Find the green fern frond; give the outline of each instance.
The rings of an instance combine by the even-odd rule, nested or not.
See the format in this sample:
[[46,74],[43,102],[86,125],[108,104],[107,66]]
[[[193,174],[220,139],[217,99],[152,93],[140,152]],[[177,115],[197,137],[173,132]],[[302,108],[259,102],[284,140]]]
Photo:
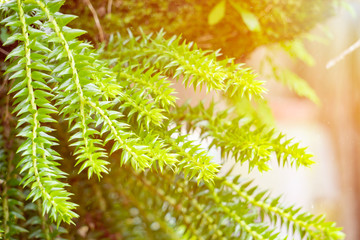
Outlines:
[[179,173],[184,173],[185,176],[189,176],[190,179],[194,177],[196,178],[198,182],[203,181],[208,182],[212,182],[219,170],[219,164],[213,162],[211,157],[207,153],[200,145],[201,144],[196,144],[189,140],[188,136],[181,134],[178,127],[174,127],[172,128],[168,127],[165,131],[159,131],[158,134],[171,149],[177,154],[178,158],[178,162],[176,164],[178,174]]
[[5,4],[16,11],[11,17],[4,20],[8,24],[13,25],[19,24],[21,31],[21,35],[16,35],[16,39],[21,43],[6,57],[14,59],[12,63],[5,73],[11,73],[10,79],[15,79],[14,86],[8,93],[16,92],[14,98],[17,105],[14,110],[19,118],[17,128],[21,128],[17,135],[26,139],[23,144],[19,147],[17,152],[22,154],[22,159],[17,165],[22,167],[20,173],[27,172],[22,179],[23,186],[31,185],[31,191],[28,196],[35,201],[39,198],[43,198],[43,211],[50,214],[51,218],[59,223],[62,221],[71,222],[71,218],[78,216],[72,211],[77,205],[68,201],[70,195],[64,188],[68,185],[57,180],[64,177],[65,173],[60,170],[56,161],[60,159],[58,154],[49,147],[56,145],[56,139],[48,134],[53,130],[44,124],[56,121],[49,115],[57,112],[56,108],[51,104],[49,99],[53,97],[51,90],[44,82],[43,76],[50,70],[40,58],[33,62],[32,53],[36,53],[41,56],[49,50],[41,44],[41,35],[33,28],[28,26],[29,22],[35,24],[34,19],[39,19],[39,16],[33,17],[25,12],[24,8],[31,12],[32,8],[23,4],[20,0],[16,1],[10,1]]
[[[164,171],[160,174],[154,174],[150,172],[140,173],[120,169],[121,175],[128,182],[118,181],[116,188],[126,191],[126,194],[141,197],[133,201],[135,205],[142,204],[141,209],[148,209],[147,215],[160,211],[165,218],[176,227],[184,226],[184,232],[180,234],[186,239],[191,239],[195,237],[201,239],[248,239],[288,239],[281,236],[279,230],[281,226],[285,226],[289,234],[297,235],[307,239],[343,239],[343,235],[337,227],[332,223],[325,221],[323,216],[315,216],[305,212],[301,213],[299,208],[291,207],[283,207],[278,198],[272,200],[267,192],[258,192],[256,187],[250,186],[250,182],[241,183],[239,176],[232,179],[222,177],[215,180],[215,187],[201,184],[199,185],[194,181],[189,182],[180,176],[176,176],[170,171]],[[127,186],[137,186],[135,189]],[[257,222],[260,217],[262,223]]]
[[345,237],[340,228],[333,222],[326,222],[324,215],[315,216],[307,212],[302,211],[301,209],[294,206],[286,207],[279,203],[280,197],[272,199],[269,195],[268,191],[257,191],[257,187],[250,186],[252,181],[242,182],[239,177],[235,177],[232,181],[222,178],[219,179],[223,186],[229,187],[233,191],[247,203],[255,207],[259,208],[259,213],[262,221],[269,219],[274,226],[279,226],[278,223],[280,223],[280,227],[286,227],[288,234],[296,234],[300,235],[302,239],[342,239]]
[[142,169],[147,168],[151,166],[151,159],[145,154],[146,150],[145,151],[146,146],[140,144],[141,140],[134,135],[125,131],[129,126],[125,123],[116,120],[122,115],[119,116],[119,113],[115,112],[111,113],[107,113],[102,107],[98,106],[95,103],[89,102],[88,103],[100,117],[97,120],[97,125],[102,123],[101,134],[109,132],[104,141],[105,144],[113,139],[115,142],[110,153],[112,153],[120,149],[123,149],[121,160],[121,164],[124,164],[131,160],[131,165],[136,169]]
[[221,54],[217,51],[204,51],[197,47],[193,42],[187,43],[179,37],[174,36],[167,41],[164,37],[165,33],[161,31],[153,38],[152,34],[146,35],[144,34],[140,37],[134,37],[130,31],[128,39],[122,37],[118,34],[114,44],[109,43],[108,48],[102,55],[107,58],[118,58],[120,62],[128,62],[131,64],[140,64],[148,68],[154,67],[162,74],[173,78],[180,79],[185,86],[193,86],[195,90],[199,85],[200,89],[205,86],[208,92],[214,90],[224,91],[232,95],[236,92],[248,98],[252,96],[261,98],[262,94],[265,90],[262,86],[262,82],[255,79],[256,75],[248,68],[243,68],[243,64],[235,64],[232,58],[221,61],[216,60]]
[[264,125],[258,124],[256,120],[249,120],[243,117],[239,117],[233,118],[229,117],[229,109],[218,113],[214,112],[214,104],[213,101],[208,109],[201,103],[195,107],[191,107],[186,104],[175,109],[171,116],[178,124],[185,123],[188,132],[194,131],[199,128],[202,140],[208,138],[211,142],[209,148],[215,146],[221,150],[222,157],[227,157],[232,156],[237,161],[243,162],[248,161],[250,170],[256,166],[261,171],[266,171],[270,169],[269,162],[271,158],[271,153],[276,153],[278,164],[282,166],[286,164],[300,166],[309,166],[314,163],[311,159],[312,155],[306,152],[306,148],[302,148],[296,143],[292,143],[291,140],[284,140],[285,134],[276,134],[274,130],[267,130]]
[[[31,184],[32,192],[27,196],[35,200],[42,197],[44,213],[48,213],[59,225],[60,221],[71,222],[71,218],[78,216],[72,211],[77,205],[68,202],[70,194],[63,189],[69,185],[60,182],[57,178],[63,178],[66,174],[59,170],[57,161],[61,159],[58,154],[51,147],[55,145],[57,140],[51,135],[52,129],[47,123],[57,122],[52,115],[59,114],[69,122],[69,130],[72,134],[69,139],[71,146],[75,147],[76,165],[81,163],[80,172],[87,168],[89,177],[95,174],[100,177],[102,173],[107,173],[107,154],[103,146],[110,141],[114,142],[111,153],[122,148],[121,164],[126,164],[129,160],[135,169],[141,169],[149,168],[156,160],[161,170],[166,165],[172,165],[177,161],[174,154],[169,152],[161,142],[156,142],[159,136],[145,137],[139,138],[127,128],[127,124],[118,120],[124,113],[130,122],[133,115],[137,112],[136,121],[140,128],[144,126],[149,130],[150,124],[159,125],[164,119],[161,108],[155,107],[145,98],[145,92],[136,92],[130,88],[125,91],[121,92],[111,71],[105,67],[105,64],[95,58],[90,45],[74,39],[84,31],[69,28],[64,25],[73,20],[73,16],[55,13],[61,5],[61,1],[42,2],[37,0],[26,4],[20,1],[8,1],[7,6],[15,11],[12,16],[2,21],[8,26],[21,26],[21,32],[8,39],[7,44],[17,40],[21,43],[6,57],[13,60],[6,72],[11,74],[10,79],[15,79],[15,85],[9,93],[15,93],[14,97],[17,105],[14,110],[19,118],[18,127],[20,131],[18,136],[26,138],[18,151],[24,156],[18,165],[22,167],[21,172],[27,172],[22,181],[25,186]],[[211,177],[202,174],[197,175],[199,180],[203,179],[211,181]],[[113,100],[108,102],[101,106],[96,102],[108,100]],[[196,173],[197,169],[192,169],[192,173]],[[105,76],[107,81],[100,81]],[[101,125],[100,132],[96,127]],[[120,104],[120,108],[116,108],[116,104]],[[208,167],[203,162],[202,167]],[[166,87],[169,83],[163,82]],[[49,186],[58,186],[53,189]],[[99,69],[103,70],[98,74]],[[51,101],[55,102],[54,106]]]
[[169,107],[173,107],[175,104],[176,97],[173,95],[174,89],[170,87],[171,83],[167,78],[157,73],[155,69],[140,69],[136,66],[123,67],[122,65],[117,65],[113,68],[118,74],[118,78],[120,82],[128,82],[135,85],[137,89],[146,89],[147,93],[146,95],[150,95],[152,100],[161,108],[168,110]]
[[302,61],[308,65],[313,66],[315,62],[315,60],[314,59],[306,49],[302,40],[300,39],[295,39],[291,41],[287,41],[280,43],[280,45],[289,56],[295,59],[298,59]]
[[[46,5],[40,1],[36,1],[48,20],[47,24],[53,31],[50,37],[54,44],[58,43],[60,48],[62,49],[60,55],[56,56],[57,65],[52,72],[56,74],[57,80],[59,85],[55,92],[57,101],[56,105],[69,122],[76,122],[71,129],[72,134],[70,141],[75,140],[71,145],[76,147],[75,155],[77,156],[77,160],[76,165],[82,163],[80,170],[88,169],[88,176],[91,177],[93,173],[100,177],[102,173],[108,173],[106,166],[108,162],[104,160],[107,156],[106,151],[101,147],[103,142],[93,137],[98,132],[88,125],[94,124],[94,121],[88,117],[89,110],[85,106],[87,92],[90,86],[84,85],[90,81],[83,74],[89,70],[85,64],[92,60],[90,55],[87,59],[81,59],[80,54],[84,47],[81,43],[76,41],[71,42],[74,38],[84,33],[84,31],[61,26],[58,19],[62,20],[67,19],[67,15],[59,15],[55,16],[50,10],[57,11],[57,5],[63,2],[50,2]],[[70,91],[72,94],[64,94],[64,91]]]
[[310,100],[317,104],[321,104],[319,98],[315,92],[304,79],[299,76],[295,73],[291,71],[290,70],[280,66],[275,63],[269,58],[267,58],[267,61],[271,69],[272,73],[272,77],[277,81],[286,86],[292,91],[294,91],[297,95],[308,98]]

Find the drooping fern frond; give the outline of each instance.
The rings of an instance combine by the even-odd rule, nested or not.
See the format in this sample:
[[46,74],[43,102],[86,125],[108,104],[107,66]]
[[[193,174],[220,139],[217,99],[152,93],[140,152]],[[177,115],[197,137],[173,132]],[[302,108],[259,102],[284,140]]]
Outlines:
[[227,59],[220,61],[216,59],[221,55],[219,51],[204,51],[198,48],[196,44],[192,42],[188,43],[180,38],[175,36],[167,40],[164,38],[165,32],[159,32],[154,38],[152,34],[146,35],[144,34],[140,37],[134,37],[129,30],[129,37],[125,38],[118,34],[114,39],[107,47],[108,48],[102,56],[109,58],[118,58],[121,64],[129,62],[130,65],[135,64],[140,64],[148,68],[154,66],[161,74],[169,76],[173,78],[180,79],[185,86],[193,86],[195,90],[198,87],[206,87],[207,92],[214,90],[224,91],[227,94],[233,95],[237,92],[241,95],[248,98],[255,97],[261,97],[265,90],[262,86],[262,82],[255,79],[256,75],[249,69],[243,67],[243,64],[235,64],[233,59]]
[[[303,212],[300,208],[290,207],[284,207],[278,198],[271,199],[267,191],[259,192],[256,187],[251,186],[251,181],[244,181],[238,176],[234,178],[224,177],[216,178],[214,187],[204,184],[198,184],[194,181],[188,181],[179,175],[175,175],[170,171],[164,171],[160,174],[155,174],[148,171],[140,174],[124,169],[119,169],[120,178],[114,186],[119,194],[124,194],[131,199],[129,208],[134,207],[139,210],[138,215],[142,220],[136,224],[148,227],[147,216],[163,216],[155,220],[160,224],[157,234],[166,234],[167,227],[175,228],[175,235],[166,235],[168,239],[177,239],[176,233],[186,239],[266,239],[288,239],[281,234],[278,227],[282,226],[287,229],[288,233],[294,237],[299,236],[303,239],[343,239],[343,233],[331,222],[325,222],[322,216],[316,216]],[[146,230],[138,238],[153,239]],[[109,205],[117,205],[117,200],[113,198]],[[124,222],[124,216],[118,216],[118,221]],[[161,223],[163,218],[167,221]],[[136,199],[130,196],[138,196]],[[132,188],[129,186],[137,186]]]
[[[70,123],[75,122],[70,131],[74,133],[69,140],[75,140],[71,145],[76,146],[77,164],[82,163],[80,171],[88,167],[88,174],[90,178],[93,173],[99,176],[104,172],[108,172],[105,166],[109,164],[103,159],[107,156],[104,149],[101,147],[102,143],[93,136],[98,132],[88,125],[94,124],[94,120],[88,117],[89,110],[86,107],[86,91],[89,91],[90,84],[85,85],[88,80],[79,74],[91,70],[86,68],[88,63],[92,60],[90,54],[89,59],[79,60],[80,50],[85,51],[87,46],[82,45],[77,41],[72,42],[73,46],[70,45],[72,40],[84,31],[68,28],[59,24],[60,21],[53,15],[57,10],[57,5],[62,2],[48,2],[55,5],[55,9],[50,8],[40,1],[36,1],[44,13],[48,21],[47,23],[53,31],[50,37],[54,44],[58,43],[60,48],[59,54],[56,58],[55,67],[52,72],[56,74],[55,77],[58,82],[58,86],[55,91],[56,95],[56,100],[59,99],[56,104],[61,112]],[[67,19],[66,15],[58,15],[58,19]],[[57,53],[57,50],[52,53]],[[66,93],[71,92],[71,95]]]
[[[120,93],[121,86],[117,84],[112,71],[104,66],[100,60],[96,59],[90,45],[75,39],[83,31],[70,29],[64,25],[75,17],[55,13],[61,5],[61,1],[53,1],[47,2],[37,1],[26,3],[20,1],[8,1],[4,6],[11,13],[3,22],[7,27],[20,26],[20,32],[15,32],[13,36],[9,38],[6,44],[19,41],[18,46],[6,57],[13,60],[6,72],[11,74],[10,79],[15,79],[14,86],[9,93],[15,93],[14,98],[17,105],[14,110],[19,118],[17,126],[20,130],[18,135],[26,139],[17,151],[23,154],[23,159],[19,163],[22,167],[21,172],[27,172],[22,181],[25,186],[31,185],[32,191],[29,195],[34,201],[42,197],[44,213],[49,213],[51,218],[57,221],[71,222],[71,218],[78,216],[72,210],[76,205],[68,201],[70,194],[63,189],[69,185],[58,181],[66,175],[57,167],[59,156],[51,147],[56,145],[56,139],[51,135],[52,129],[49,124],[56,121],[54,117],[57,114],[68,121],[71,134],[69,141],[75,147],[76,165],[81,163],[80,172],[87,167],[89,178],[94,173],[100,177],[102,173],[107,173],[107,153],[104,148],[105,143],[113,142],[110,154],[120,149],[122,153],[121,163],[124,164],[130,161],[135,169],[149,168],[154,162],[158,161],[161,169],[165,164],[173,164],[178,160],[162,145],[153,145],[158,140],[162,141],[155,134],[151,140],[137,135],[152,125],[158,126],[164,118],[161,114],[162,109],[155,107],[145,98],[144,93],[136,93],[129,90]],[[139,129],[134,132],[130,130],[127,123],[118,119],[126,114],[127,121],[131,120],[135,113]],[[97,126],[102,126],[98,131]],[[159,155],[159,150],[164,151]],[[120,107],[116,108],[119,103]]]
[[69,185],[59,181],[58,178],[63,178],[65,174],[57,167],[59,158],[57,153],[51,149],[51,146],[56,145],[56,139],[48,134],[53,130],[44,124],[55,121],[49,115],[56,112],[55,108],[51,104],[49,98],[54,96],[50,93],[51,89],[44,83],[42,71],[49,72],[50,70],[40,58],[33,61],[31,55],[33,51],[38,51],[41,57],[48,49],[42,45],[38,31],[27,24],[26,19],[35,24],[36,17],[25,14],[23,1],[10,1],[6,3],[8,7],[17,10],[12,15],[2,21],[10,25],[19,24],[22,33],[10,40],[17,40],[21,43],[6,58],[12,58],[16,57],[5,73],[11,73],[10,79],[15,79],[14,86],[8,93],[17,92],[14,96],[17,105],[14,110],[19,118],[17,126],[20,130],[18,136],[26,138],[23,144],[19,147],[18,152],[22,154],[23,158],[19,163],[22,167],[20,173],[27,172],[22,181],[24,186],[31,185],[31,191],[29,195],[34,201],[41,197],[43,200],[43,211],[50,214],[51,218],[59,223],[62,221],[71,222],[71,218],[78,216],[72,211],[76,205],[68,201],[70,194],[63,188]]
[[271,154],[276,153],[278,164],[283,166],[287,163],[292,166],[309,166],[314,163],[311,159],[312,155],[306,152],[306,148],[301,148],[298,143],[294,143],[290,140],[286,140],[285,135],[281,133],[277,135],[274,129],[268,129],[264,124],[251,119],[250,120],[245,117],[238,117],[232,118],[228,109],[217,113],[215,111],[215,105],[213,101],[207,109],[201,103],[195,107],[191,107],[186,104],[176,109],[171,114],[173,119],[179,124],[184,123],[188,132],[192,132],[199,129],[201,138],[210,140],[210,148],[214,146],[220,149],[222,157],[229,156],[233,157],[237,161],[249,163],[249,171],[256,166],[261,171],[266,171],[271,168],[269,162],[271,158]]
[[[274,79],[278,82],[284,85],[290,89],[292,91],[293,91],[299,96],[307,98],[317,104],[321,103],[320,102],[319,98],[315,92],[309,85],[305,80],[292,71],[276,63],[269,57],[268,57],[263,61],[269,66],[270,70],[270,72],[269,77]],[[301,59],[301,55],[297,58]]]
[[235,177],[232,181],[224,178],[219,179],[224,187],[229,187],[230,191],[234,191],[236,195],[242,198],[248,204],[258,209],[258,213],[262,221],[269,220],[273,226],[279,226],[286,227],[288,234],[300,235],[302,239],[340,239],[344,238],[344,234],[341,232],[341,228],[338,228],[334,222],[326,222],[324,215],[315,216],[307,212],[302,211],[300,207],[290,206],[284,206],[280,202],[280,197],[276,198],[270,198],[268,191],[257,191],[257,187],[252,186],[251,181],[247,181],[241,182],[240,177]]

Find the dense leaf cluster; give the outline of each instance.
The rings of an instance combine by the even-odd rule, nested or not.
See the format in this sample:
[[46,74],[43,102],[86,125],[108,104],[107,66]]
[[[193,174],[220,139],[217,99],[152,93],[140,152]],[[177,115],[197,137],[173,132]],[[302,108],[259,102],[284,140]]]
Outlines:
[[[3,127],[1,131],[0,174],[1,181],[0,236],[5,239],[37,238],[48,239],[70,238],[76,234],[101,239],[109,238],[152,239],[287,239],[279,233],[278,222],[292,234],[308,239],[342,239],[343,235],[334,224],[294,208],[283,207],[277,199],[273,200],[264,192],[259,192],[236,178],[216,176],[220,167],[199,144],[191,141],[181,128],[185,122],[189,131],[200,129],[202,139],[212,139],[211,145],[221,149],[222,157],[231,156],[241,163],[248,162],[251,169],[256,166],[259,170],[269,170],[270,153],[276,153],[280,165],[308,166],[312,164],[311,156],[302,148],[254,121],[242,122],[242,117],[231,117],[225,112],[215,112],[212,105],[207,109],[201,105],[194,107],[177,105],[170,82],[175,78],[188,87],[200,88],[246,99],[261,98],[265,89],[252,71],[231,59],[218,60],[219,52],[201,50],[195,44],[176,37],[165,39],[164,34],[135,36],[129,31],[128,37],[114,35],[106,46],[94,50],[91,44],[78,39],[85,31],[66,26],[77,16],[59,13],[63,0],[1,0],[1,23],[11,34],[3,45],[16,45],[7,56],[2,84],[5,93],[1,99],[6,102],[1,110]],[[84,210],[87,206],[98,206],[103,225],[95,225],[89,220],[97,217]],[[74,230],[69,223],[77,224],[78,230]]]
[[[128,28],[138,32],[138,26],[142,26],[146,33],[157,31],[163,28],[170,35],[181,33],[184,38],[197,42],[202,49],[221,49],[226,56],[234,56],[238,58],[246,58],[256,47],[292,40],[311,29],[318,23],[335,14],[336,6],[342,1],[338,0],[311,0],[290,0],[282,1],[264,0],[260,1],[256,0],[190,0],[135,0],[131,1],[113,0],[110,8],[108,1],[93,0],[92,3],[98,14],[104,32],[110,34],[120,30],[124,34]],[[90,34],[85,37],[96,41],[98,30],[93,21],[87,20],[92,18],[92,14],[82,0],[73,1],[67,1],[64,10],[74,14],[74,8],[77,15],[88,16],[73,22],[73,26],[85,28]],[[224,16],[215,24],[209,24],[209,16],[217,5],[222,2],[224,9]],[[252,27],[256,21],[259,27]]]

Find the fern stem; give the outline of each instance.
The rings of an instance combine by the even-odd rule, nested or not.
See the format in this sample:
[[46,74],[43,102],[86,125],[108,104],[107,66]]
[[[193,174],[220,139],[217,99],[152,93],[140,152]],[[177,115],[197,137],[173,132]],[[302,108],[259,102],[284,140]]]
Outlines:
[[37,165],[37,144],[35,140],[37,137],[37,129],[41,126],[37,118],[38,114],[37,107],[35,102],[35,98],[34,91],[32,85],[32,78],[30,64],[31,66],[31,51],[29,46],[30,44],[29,38],[27,30],[27,26],[25,18],[21,0],[17,0],[18,7],[19,11],[19,16],[21,23],[22,34],[25,40],[24,43],[26,62],[26,67],[27,86],[29,93],[30,102],[33,114],[32,136],[31,141],[32,139],[32,163],[34,170],[34,175],[38,186],[42,193],[42,196],[45,198],[56,208],[57,204],[54,200],[49,194],[46,189],[43,185],[41,181],[39,171]]
[[[200,128],[204,129],[204,132],[210,132],[212,137],[222,142],[227,144],[228,146],[232,146],[236,149],[241,149],[241,152],[250,151],[254,153],[249,156],[249,158],[252,156],[259,156],[260,158],[258,161],[263,164],[270,160],[270,155],[271,145],[264,139],[258,134],[246,135],[248,134],[242,134],[236,131],[230,133],[236,136],[229,136],[228,133],[231,126],[231,122],[223,118],[215,118],[207,111],[200,104],[202,111],[195,114],[190,112],[186,114],[182,117],[190,124],[193,124],[192,122],[206,121],[209,123],[203,126],[202,124]],[[237,160],[235,152],[233,157]],[[245,161],[244,156],[241,161]],[[218,144],[218,147],[221,147],[221,144]],[[241,129],[240,127],[235,130]],[[194,123],[194,127],[197,125]]]
[[[80,114],[82,129],[83,138],[86,151],[86,152],[90,152],[88,140],[87,136],[86,138],[87,128],[85,110],[85,100],[81,84],[80,83],[79,75],[76,66],[75,60],[73,54],[67,41],[59,26],[54,18],[44,3],[38,0],[35,0],[36,2],[45,13],[50,22],[53,24],[55,32],[60,39],[63,45],[68,58],[73,75],[73,79],[75,83],[77,91],[78,96],[80,101]],[[89,161],[92,162],[92,165],[95,165],[92,154],[88,154],[89,158]]]
[[[92,107],[95,111],[99,113],[101,117],[105,120],[106,124],[109,126],[111,131],[114,135],[116,139],[120,144],[123,150],[127,151],[129,153],[133,156],[136,161],[137,159],[138,161],[139,157],[132,148],[132,147],[125,143],[127,142],[123,141],[120,135],[115,126],[111,120],[102,108],[98,107],[97,105],[90,101],[86,101],[87,104]],[[142,167],[150,167],[149,163],[147,161]],[[141,162],[137,161],[137,163],[139,163]]]
[[[159,112],[157,115],[153,114],[146,109],[146,107],[140,104],[136,103],[133,98],[129,95],[125,93],[121,94],[121,98],[122,97],[124,101],[128,102],[133,108],[137,109],[138,112],[142,113],[147,116],[151,119],[151,122],[155,124],[157,126],[161,126],[164,119],[166,119],[166,117],[162,114]],[[147,129],[149,130],[149,124],[146,124]],[[163,111],[163,110],[159,108],[159,111]]]
[[190,161],[190,163],[185,165],[188,165],[192,167],[196,166],[199,170],[200,174],[202,175],[202,179],[206,182],[213,181],[213,179],[218,171],[218,165],[214,163],[211,163],[209,158],[206,159],[210,161],[208,162],[200,162],[198,161],[202,159],[199,159],[190,154],[181,146],[169,136],[163,133],[161,133],[162,136],[168,144],[170,144],[177,152],[177,154],[182,155],[185,160]]

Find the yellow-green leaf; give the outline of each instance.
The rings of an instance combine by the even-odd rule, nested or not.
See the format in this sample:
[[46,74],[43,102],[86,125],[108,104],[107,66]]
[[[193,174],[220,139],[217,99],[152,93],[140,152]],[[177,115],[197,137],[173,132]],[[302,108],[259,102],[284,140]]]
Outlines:
[[225,14],[226,1],[224,0],[222,0],[213,8],[208,16],[208,24],[210,25],[214,25],[218,23],[224,18]]
[[281,47],[292,57],[296,59],[299,59],[310,66],[312,66],[315,64],[315,60],[314,59],[311,55],[306,49],[302,41],[298,39],[294,40],[281,43]]
[[246,9],[242,8],[239,4],[234,2],[235,1],[230,1],[230,3],[239,14],[241,15],[242,19],[247,27],[250,31],[258,32],[262,29],[261,28],[260,24],[256,15]]
[[277,81],[287,86],[290,90],[294,91],[297,95],[307,98],[313,102],[318,105],[321,103],[319,98],[316,93],[306,81],[302,78],[293,72],[286,68],[279,67],[273,66],[273,70],[275,78]]

